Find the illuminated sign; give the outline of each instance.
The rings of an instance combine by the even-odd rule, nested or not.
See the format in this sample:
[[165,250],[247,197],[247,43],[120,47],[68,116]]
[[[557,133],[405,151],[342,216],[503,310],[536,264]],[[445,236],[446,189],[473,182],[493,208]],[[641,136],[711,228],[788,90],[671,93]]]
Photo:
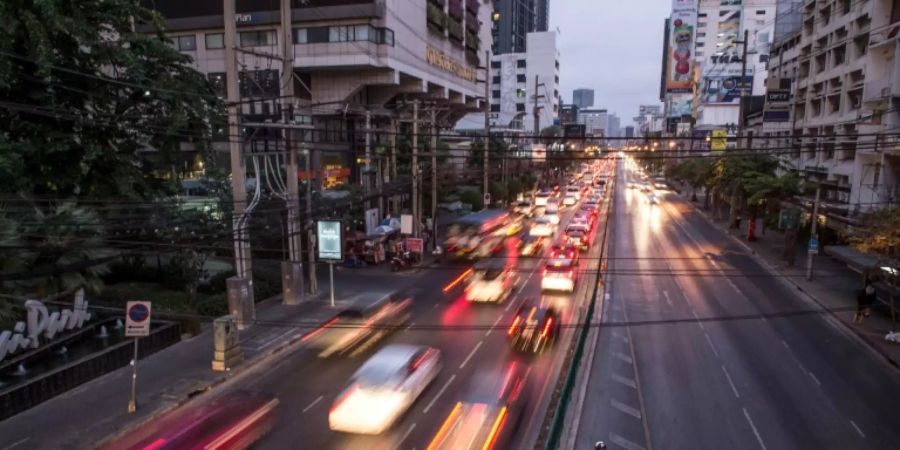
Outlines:
[[476,81],[476,75],[475,69],[447,55],[441,51],[430,46],[426,47],[426,59],[429,64],[438,67],[459,77],[471,81]]
[[343,260],[342,250],[343,248],[342,226],[340,221],[333,220],[317,221],[317,232],[318,256],[320,260],[339,261]]

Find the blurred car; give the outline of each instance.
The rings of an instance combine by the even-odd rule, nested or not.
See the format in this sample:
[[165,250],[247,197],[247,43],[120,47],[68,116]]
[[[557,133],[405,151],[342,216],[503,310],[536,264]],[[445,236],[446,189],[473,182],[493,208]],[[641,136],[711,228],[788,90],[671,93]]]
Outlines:
[[533,236],[551,236],[556,232],[556,227],[547,217],[543,217],[534,220],[528,233]]
[[583,226],[587,232],[593,231],[594,220],[594,216],[587,212],[583,212],[579,211],[579,214],[575,216],[571,219],[567,228],[567,232],[571,229],[575,229],[575,226]]
[[447,416],[428,446],[428,450],[475,450],[508,448],[519,425],[527,403],[527,386],[530,370],[524,363],[512,361],[501,368],[475,374],[458,402]]
[[647,197],[647,203],[652,205],[656,205],[660,204],[659,199],[656,195],[651,193]]
[[563,200],[563,205],[568,206],[572,206],[576,204],[577,202],[577,197],[575,194],[569,193],[567,192]]
[[575,247],[582,251],[587,250],[590,245],[588,233],[580,228],[575,228],[566,231],[563,239],[567,244]]
[[559,224],[560,220],[558,207],[554,204],[552,205],[548,204],[544,211],[543,217],[547,218],[552,224],[557,225]]
[[505,260],[488,260],[479,262],[474,265],[472,275],[465,290],[465,298],[470,302],[502,302],[511,294],[516,282],[517,274],[513,266],[507,266]]
[[388,332],[404,325],[410,319],[411,298],[402,296],[395,292],[366,292],[355,296],[350,301],[350,305],[341,310],[336,317],[304,338],[310,346],[320,348],[319,358],[324,358],[337,354],[347,354],[354,355],[364,350],[385,336]]
[[383,348],[365,362],[353,375],[346,386],[333,402],[329,410],[328,421],[330,430],[361,434],[379,434],[390,428],[393,424],[415,401],[436,377],[441,369],[441,356],[439,350],[426,346],[393,344]]
[[561,329],[560,316],[554,309],[546,305],[525,303],[517,311],[508,332],[511,346],[517,351],[531,353],[540,353],[555,341],[558,337]]
[[579,186],[575,184],[571,184],[566,187],[566,191],[565,192],[566,196],[572,195],[575,196],[576,200],[580,199],[581,194],[583,189]]
[[248,448],[267,433],[275,422],[274,411],[279,402],[272,395],[240,392],[197,404],[187,404],[140,426],[119,438],[105,444],[99,448],[113,450],[131,450],[146,449],[163,450],[198,449],[243,449]]
[[543,190],[535,196],[534,206],[544,206],[547,204],[547,200],[551,197],[552,192],[548,190]]
[[538,236],[533,236],[529,235],[524,235],[519,241],[519,252],[520,256],[528,257],[539,256],[545,245],[548,240],[548,237]]
[[559,244],[555,244],[551,249],[549,255],[549,259],[562,259],[577,260],[579,252],[577,247],[573,245],[566,243]]
[[533,205],[531,201],[527,200],[522,200],[524,201],[517,202],[513,208],[513,212],[529,217],[533,214],[535,205]]
[[503,229],[504,233],[508,236],[512,236],[518,234],[522,231],[524,224],[522,218],[516,218],[510,220]]
[[568,259],[558,258],[552,260],[547,263],[542,273],[541,286],[541,291],[556,291],[573,292],[575,287],[576,279],[576,271],[577,265],[574,259]]

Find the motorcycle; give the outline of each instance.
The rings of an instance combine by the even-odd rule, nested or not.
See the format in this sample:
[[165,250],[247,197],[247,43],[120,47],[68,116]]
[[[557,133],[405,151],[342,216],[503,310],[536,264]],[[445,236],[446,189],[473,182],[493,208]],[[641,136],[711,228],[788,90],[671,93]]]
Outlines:
[[396,272],[406,269],[412,266],[413,262],[413,259],[409,251],[404,251],[401,255],[397,255],[393,256],[390,263],[391,265],[391,271]]

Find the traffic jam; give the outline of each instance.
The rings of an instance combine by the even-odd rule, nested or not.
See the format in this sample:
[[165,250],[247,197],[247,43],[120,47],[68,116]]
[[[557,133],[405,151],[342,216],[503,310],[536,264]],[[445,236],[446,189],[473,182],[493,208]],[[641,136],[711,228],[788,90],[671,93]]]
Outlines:
[[[303,367],[322,367],[324,392],[300,412],[323,424],[311,442],[323,441],[308,448],[382,448],[487,449],[523,445],[526,430],[538,430],[555,380],[565,352],[553,352],[574,331],[575,311],[590,294],[592,287],[586,280],[598,272],[600,224],[605,220],[615,161],[606,157],[576,167],[560,178],[524,195],[506,209],[488,209],[456,218],[448,228],[440,268],[448,278],[437,295],[445,300],[426,310],[421,299],[398,291],[366,292],[344,302],[334,318],[301,338],[310,362]],[[115,444],[120,448],[148,449],[183,448],[182,442],[206,442],[206,448],[271,448],[265,445],[276,420],[282,434],[284,421],[294,421],[297,411],[287,412],[279,395],[269,398],[254,392],[228,394],[214,405],[243,405],[226,410],[205,404],[181,409],[164,424],[155,423],[148,438]],[[328,372],[333,367],[345,365],[347,361],[356,361],[352,373],[341,378]],[[473,331],[483,332],[486,339],[475,342],[471,351],[465,349],[473,340]],[[473,358],[481,346],[485,347],[483,359]],[[450,356],[467,354],[461,363]],[[305,439],[305,428],[293,432]],[[424,406],[421,416],[411,412]],[[493,326],[480,325],[493,318]],[[309,377],[315,377],[317,369],[311,368]]]

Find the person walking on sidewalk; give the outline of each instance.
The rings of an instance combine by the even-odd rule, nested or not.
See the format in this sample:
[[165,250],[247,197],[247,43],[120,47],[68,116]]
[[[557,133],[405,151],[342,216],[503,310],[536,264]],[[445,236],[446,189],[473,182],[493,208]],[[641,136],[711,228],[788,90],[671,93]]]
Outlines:
[[857,298],[857,311],[854,317],[854,323],[861,324],[863,323],[864,319],[870,315],[871,307],[874,303],[876,299],[875,287],[867,279],[865,288],[858,293]]

